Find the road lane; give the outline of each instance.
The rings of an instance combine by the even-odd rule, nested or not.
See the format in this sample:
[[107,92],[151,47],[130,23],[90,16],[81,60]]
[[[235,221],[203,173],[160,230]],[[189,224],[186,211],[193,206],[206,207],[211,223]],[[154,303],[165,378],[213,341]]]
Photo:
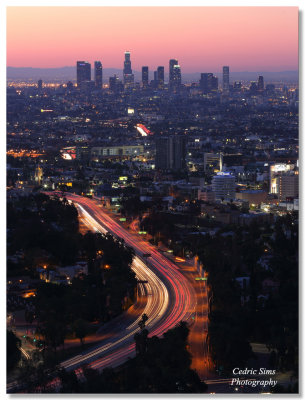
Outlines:
[[[139,280],[146,280],[147,302],[144,312],[148,315],[149,319],[146,324],[149,331],[149,336],[160,335],[177,325],[181,320],[188,320],[193,313],[196,305],[196,296],[193,288],[185,277],[181,274],[176,266],[156,250],[153,246],[126,230],[111,217],[101,206],[97,201],[80,196],[66,193],[66,198],[77,206],[83,221],[94,230],[104,233],[108,232],[119,238],[123,239],[128,246],[133,247],[136,255],[132,267]],[[117,329],[114,323],[113,336],[92,350],[65,361],[61,365],[67,369],[75,369],[85,363],[89,363],[91,367],[101,369],[110,366],[114,367],[124,362],[135,354],[134,334],[138,331],[138,322],[142,315],[138,315],[132,323],[128,324],[120,321],[120,328]],[[143,258],[143,253],[150,253],[151,255],[148,260]]]

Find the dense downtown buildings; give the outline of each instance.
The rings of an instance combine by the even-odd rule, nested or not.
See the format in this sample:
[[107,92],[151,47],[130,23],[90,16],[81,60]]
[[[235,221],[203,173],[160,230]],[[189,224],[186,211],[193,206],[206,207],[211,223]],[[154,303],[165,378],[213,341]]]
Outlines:
[[[155,392],[162,392],[165,378],[156,373],[148,345],[163,346],[156,361],[163,371],[175,371],[167,376],[173,392],[213,392],[233,393],[236,389],[231,386],[232,370],[237,365],[285,371],[276,375],[284,390],[296,391],[297,343],[297,249],[299,194],[298,84],[296,80],[265,77],[256,73],[246,80],[227,66],[219,67],[219,72],[198,72],[195,79],[187,76],[177,59],[170,59],[167,67],[158,66],[153,77],[149,75],[150,65],[142,66],[140,71],[132,69],[131,52],[126,50],[121,71],[104,68],[106,61],[94,61],[93,78],[90,62],[77,61],[73,76],[65,80],[51,80],[36,78],[35,82],[8,80],[7,93],[8,276],[7,281],[9,325],[22,342],[23,357],[45,365],[56,355],[59,366],[66,368],[67,373],[49,372],[43,387],[33,379],[32,391],[52,390],[47,386],[53,373],[60,381],[54,389],[68,391],[75,379],[68,374],[86,365],[100,372],[106,367],[113,368],[108,375],[98,375],[103,389],[84,368],[86,379],[102,391],[132,391],[139,382],[148,382]],[[175,327],[182,319],[190,331],[187,345],[183,324],[164,339],[150,341],[152,336],[158,336]],[[13,373],[7,390],[14,392],[31,391],[26,385],[16,384]],[[267,392],[258,386],[237,388],[246,393]],[[191,367],[199,377],[190,372],[186,348],[192,355]],[[18,324],[19,310],[25,315],[23,323]],[[146,309],[149,321],[139,320]]]

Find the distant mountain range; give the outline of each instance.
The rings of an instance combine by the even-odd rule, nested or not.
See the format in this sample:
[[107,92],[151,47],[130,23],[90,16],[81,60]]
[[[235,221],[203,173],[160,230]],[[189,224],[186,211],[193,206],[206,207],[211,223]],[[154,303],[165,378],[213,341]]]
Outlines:
[[[56,81],[65,82],[70,80],[72,81],[76,81],[76,66],[71,66],[56,68],[42,68],[20,67],[13,67],[7,66],[7,80],[24,80],[28,81],[31,80],[36,81],[39,79],[46,81]],[[252,71],[242,71],[240,72],[230,71],[230,82],[239,81],[248,81],[257,80],[260,74],[264,77],[265,82],[298,82],[298,70],[292,71],[282,71],[278,72],[262,71],[250,72]],[[110,68],[103,68],[103,76],[104,82],[108,82],[109,77],[115,74],[122,78],[122,69]],[[189,82],[198,82],[200,78],[200,72],[196,73],[184,73],[182,68],[182,81],[186,83]],[[136,82],[141,80],[141,71],[134,71],[135,78]],[[214,73],[218,76],[220,83],[222,80],[222,73]],[[150,79],[153,79],[153,71],[150,69]],[[168,81],[168,74],[165,74],[165,81]],[[94,75],[92,70],[92,80]],[[201,71],[204,72],[213,72],[211,71]]]

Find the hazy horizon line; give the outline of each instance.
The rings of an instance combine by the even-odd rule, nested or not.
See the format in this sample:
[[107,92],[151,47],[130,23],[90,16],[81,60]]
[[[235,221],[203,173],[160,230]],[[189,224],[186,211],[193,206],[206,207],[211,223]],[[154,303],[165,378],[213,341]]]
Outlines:
[[[231,70],[230,68],[230,72],[237,72],[235,73],[244,72],[260,72],[258,71],[265,72],[294,72],[299,71],[299,67],[295,69],[290,69],[270,70],[265,69],[245,70]],[[50,69],[71,68],[76,68],[76,65],[69,65],[54,67],[40,67],[26,66],[18,67],[10,65],[7,65],[6,68],[22,68],[43,69]],[[103,67],[103,69],[114,69],[123,70],[123,67]],[[197,71],[186,71],[186,73],[201,73],[203,72]],[[133,71],[141,72],[142,71],[135,68]],[[91,69],[94,69],[94,65],[92,64],[91,63],[92,67]],[[219,71],[216,71],[217,74],[219,72],[222,73],[222,70]]]

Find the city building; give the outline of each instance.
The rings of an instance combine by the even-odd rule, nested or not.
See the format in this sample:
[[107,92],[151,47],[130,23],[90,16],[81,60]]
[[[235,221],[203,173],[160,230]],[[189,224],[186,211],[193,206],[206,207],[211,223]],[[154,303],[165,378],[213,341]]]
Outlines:
[[149,79],[149,70],[148,66],[143,66],[142,69],[142,85],[144,88],[148,87]]
[[129,89],[133,87],[134,83],[134,76],[132,72],[131,64],[130,53],[131,52],[127,51],[125,53],[124,67],[123,72],[123,77],[124,87],[125,89]]
[[233,153],[231,154],[223,154],[223,166],[229,167],[234,166],[239,166],[243,165],[243,154],[239,153]]
[[229,88],[230,90],[229,81],[229,66],[223,66],[223,94],[229,94]]
[[179,135],[175,135],[168,137],[160,137],[156,139],[156,154],[155,161],[156,169],[160,169],[167,170],[165,169],[179,170],[185,168],[186,144],[186,140],[185,136]]
[[250,205],[254,205],[256,206],[261,204],[262,203],[266,202],[267,196],[267,192],[262,190],[243,190],[239,192],[236,192],[236,199],[248,201]]
[[144,153],[144,146],[142,145],[123,145],[119,146],[110,146],[96,147],[92,147],[91,152],[91,156],[94,158],[117,157],[134,157],[145,154]]
[[103,70],[102,65],[100,61],[95,61],[94,67],[95,65],[94,71],[95,77],[94,75],[95,84],[96,88],[101,89],[102,89],[103,81]]
[[297,198],[299,195],[299,179],[298,174],[294,173],[289,173],[291,174],[284,174],[280,175],[275,178],[275,185],[277,192],[279,200],[285,200],[285,201],[290,198]]
[[259,91],[263,91],[264,89],[264,80],[263,76],[259,76],[258,79],[258,83],[257,87]]
[[287,175],[294,174],[293,170],[294,170],[295,166],[294,164],[282,163],[276,163],[270,166],[270,193],[275,194],[279,194],[279,180],[277,180],[278,177],[282,175]]
[[206,188],[202,188],[198,190],[198,200],[204,201],[207,202],[212,202],[212,204],[215,200],[215,193],[210,189]]
[[41,91],[42,90],[42,86],[43,82],[40,78],[38,81],[38,90]]
[[172,90],[174,83],[174,66],[178,65],[178,60],[174,59],[170,59],[169,64],[169,86],[170,90]]
[[37,185],[41,185],[43,176],[43,170],[41,166],[37,165],[36,170],[35,168],[35,173],[34,178],[35,182]]
[[212,189],[215,194],[216,201],[217,200],[234,200],[235,198],[235,177],[229,173],[224,172],[220,172],[216,174],[218,175],[213,176],[212,183]]
[[208,94],[218,90],[218,78],[211,73],[201,73],[201,78],[199,82],[200,86],[200,88],[203,94]]
[[77,86],[80,87],[83,82],[86,82],[91,81],[91,64],[87,62],[83,61],[77,61]]
[[223,154],[221,153],[204,153],[204,170],[205,172],[209,170],[214,172],[214,169],[218,169],[221,173],[222,169],[223,161]]
[[164,87],[164,68],[163,66],[159,66],[157,69],[157,85],[158,89],[163,89]]
[[173,77],[172,88],[173,92],[177,92],[180,90],[181,84],[181,69],[179,65],[174,65],[173,70]]

